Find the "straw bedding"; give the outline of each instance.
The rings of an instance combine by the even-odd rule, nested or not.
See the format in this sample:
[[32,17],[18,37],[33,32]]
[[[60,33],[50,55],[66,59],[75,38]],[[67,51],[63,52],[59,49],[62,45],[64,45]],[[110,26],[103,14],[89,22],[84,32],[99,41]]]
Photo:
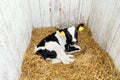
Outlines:
[[78,45],[81,46],[82,50],[80,52],[74,53],[72,54],[75,56],[75,60],[73,63],[65,65],[61,63],[55,64],[51,64],[51,62],[50,61],[46,61],[40,56],[34,54],[34,46],[38,44],[43,38],[55,31],[56,31],[56,28],[52,28],[54,27],[50,28],[41,28],[33,29],[32,33],[32,37],[30,43],[24,56],[24,58],[22,66],[21,74],[19,78],[19,80],[120,80],[120,72],[116,69],[114,64],[113,63],[112,59],[110,57],[107,52],[106,52],[102,49],[99,46],[92,37],[91,32],[87,27],[81,32],[79,32],[78,36]]

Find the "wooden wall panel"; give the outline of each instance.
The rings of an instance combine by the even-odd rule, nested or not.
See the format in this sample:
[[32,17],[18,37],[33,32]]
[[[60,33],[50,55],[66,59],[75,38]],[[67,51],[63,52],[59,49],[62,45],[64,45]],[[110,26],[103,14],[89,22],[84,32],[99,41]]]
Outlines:
[[88,23],[89,18],[90,14],[91,7],[92,5],[92,1],[94,0],[81,0],[80,4],[81,2],[80,6],[80,10],[79,17],[80,15],[78,23],[83,22],[84,23]]
[[60,26],[61,28],[76,24],[77,23],[83,22],[89,25],[90,28],[93,34],[95,40],[99,43],[101,47],[110,53],[110,55],[113,59],[117,67],[120,69],[120,47],[119,49],[120,43],[120,1],[118,0],[0,0],[0,56],[0,70],[0,80],[14,80],[18,79],[18,76],[20,72],[20,68],[22,61],[24,52],[29,42],[31,34],[32,27],[37,27],[56,26]]
[[60,25],[66,27],[68,26],[70,19],[70,13],[69,15],[70,11],[70,6],[71,0],[61,0],[61,6],[60,19]]
[[72,25],[78,24],[78,20],[79,16],[78,18],[79,14],[80,2],[82,0],[71,0],[70,5],[70,12],[67,14],[71,14],[69,15],[70,19],[69,17],[69,23],[67,24]]
[[88,23],[92,31],[93,35],[95,39],[100,45],[102,48],[107,50],[114,61],[117,67],[120,69],[120,67],[117,66],[120,66],[119,57],[120,59],[120,51],[119,53],[120,49],[119,47],[120,45],[120,36],[117,34],[120,34],[119,32],[120,32],[119,30],[120,26],[120,1],[118,0],[93,0],[90,12],[90,16],[89,21]]
[[32,23],[34,27],[52,26],[67,27],[71,25],[77,24],[81,22],[83,22],[87,23],[87,19],[88,20],[91,7],[92,0],[86,1],[88,0],[30,0],[31,4],[30,2],[32,14],[32,21],[33,19]]
[[42,26],[42,20],[41,13],[41,9],[40,0],[30,0],[31,11],[32,15],[32,23],[33,27],[37,27]]
[[21,66],[23,58],[24,53],[26,49],[30,39],[32,27],[32,21],[31,16],[30,5],[29,1],[21,0],[1,0],[0,3],[0,80],[18,80],[19,74],[20,74]]
[[51,22],[50,20],[51,24],[50,26],[60,26],[60,20],[61,6],[61,1],[59,0],[50,0],[49,7],[50,5],[50,18]]
[[112,43],[111,42],[111,46],[108,51],[109,51],[111,56],[115,58],[113,58],[115,62],[115,63],[118,68],[120,67],[120,25],[119,23],[118,29],[116,33]]
[[40,4],[39,4],[41,8],[41,21],[42,23],[41,22],[42,27],[50,26],[51,25],[50,12],[50,0],[40,0]]

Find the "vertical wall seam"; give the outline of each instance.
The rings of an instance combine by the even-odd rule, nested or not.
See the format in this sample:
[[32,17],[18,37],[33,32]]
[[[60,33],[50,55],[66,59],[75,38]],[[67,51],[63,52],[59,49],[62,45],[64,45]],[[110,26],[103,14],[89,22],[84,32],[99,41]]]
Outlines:
[[[117,53],[114,59],[115,60],[116,60],[118,55],[119,55],[120,49],[117,51]],[[118,28],[119,30],[120,28],[120,23]],[[119,32],[118,30],[116,34]]]
[[70,0],[69,7],[69,13],[68,22],[67,26],[69,26],[70,22],[70,16],[71,12],[70,14],[71,10],[71,0]]
[[90,20],[90,16],[92,12],[92,8],[93,0],[92,0],[90,8],[90,10],[87,22],[86,24],[88,25]]
[[39,8],[40,14],[39,14],[41,18],[40,20],[41,24],[41,28],[43,26],[42,19],[43,21],[42,17],[41,6],[41,1],[39,0]]
[[52,27],[53,25],[53,16],[52,18],[53,12],[52,1],[50,0],[49,6],[50,16],[50,23]]
[[114,40],[115,40],[116,36],[115,35],[117,34],[120,27],[119,26],[115,32],[115,34],[113,38],[109,48],[108,51],[109,53],[109,49],[110,50]]
[[77,24],[79,24],[79,14],[80,10],[79,12],[80,8],[80,0],[79,1],[78,5],[77,16],[78,16],[77,19]]
[[59,28],[62,26],[61,21],[61,0],[60,1],[59,12]]
[[84,1],[80,0],[80,6],[79,17],[79,24],[81,21],[82,11],[81,13],[82,9],[83,5],[82,6],[83,2]]
[[[115,12],[115,7],[117,3],[118,0],[116,0],[116,2],[112,12],[112,14],[109,21],[108,22],[109,24],[113,16],[114,10]],[[104,39],[103,37],[102,44],[104,42],[105,38]],[[107,23],[107,25],[106,28],[108,25]],[[105,35],[103,36],[105,37]]]
[[117,52],[117,54],[114,59],[116,61],[117,58],[120,53],[120,48]]

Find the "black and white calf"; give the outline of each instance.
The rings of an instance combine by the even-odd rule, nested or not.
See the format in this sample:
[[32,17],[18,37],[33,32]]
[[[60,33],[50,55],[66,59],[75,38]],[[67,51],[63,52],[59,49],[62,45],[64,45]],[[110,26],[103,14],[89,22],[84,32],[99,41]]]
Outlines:
[[62,61],[64,64],[69,64],[69,63],[74,61],[73,57],[72,59],[73,55],[67,54],[65,53],[71,53],[75,52],[80,51],[81,48],[77,45],[74,44],[78,42],[78,30],[80,30],[80,26],[81,27],[85,26],[82,24],[78,25],[78,26],[78,27],[73,26],[71,27],[60,30],[58,30],[55,32],[49,35],[42,40],[35,48],[35,53],[42,56],[44,59],[52,59],[52,63],[58,63]]

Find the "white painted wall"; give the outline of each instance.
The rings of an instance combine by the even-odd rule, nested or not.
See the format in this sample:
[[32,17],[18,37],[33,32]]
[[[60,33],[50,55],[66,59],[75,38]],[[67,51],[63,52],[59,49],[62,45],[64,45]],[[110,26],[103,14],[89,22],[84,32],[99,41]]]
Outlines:
[[95,39],[100,45],[100,46],[108,51],[113,59],[117,67],[120,69],[120,34],[120,0],[0,0],[0,80],[17,80],[20,72],[20,67],[22,62],[23,56],[30,39],[32,27],[45,27],[54,26],[67,27],[71,25],[77,24],[81,22],[87,23],[92,31],[92,32]]
[[49,26],[53,26],[68,27],[70,25],[76,24],[77,22],[77,25],[80,21],[85,22],[87,22],[89,16],[91,4],[92,0],[87,1],[89,0],[30,0],[32,12],[32,22],[34,23],[32,23],[34,27]]
[[21,65],[23,58],[24,53],[26,49],[30,39],[32,27],[31,12],[30,7],[29,0],[0,0],[0,80],[18,80],[18,77],[20,73]]
[[88,23],[92,31],[93,35],[95,39],[100,45],[102,48],[107,50],[110,54],[110,55],[113,59],[117,67],[120,69],[120,0],[94,0],[92,1],[92,5],[91,7],[89,19]]

